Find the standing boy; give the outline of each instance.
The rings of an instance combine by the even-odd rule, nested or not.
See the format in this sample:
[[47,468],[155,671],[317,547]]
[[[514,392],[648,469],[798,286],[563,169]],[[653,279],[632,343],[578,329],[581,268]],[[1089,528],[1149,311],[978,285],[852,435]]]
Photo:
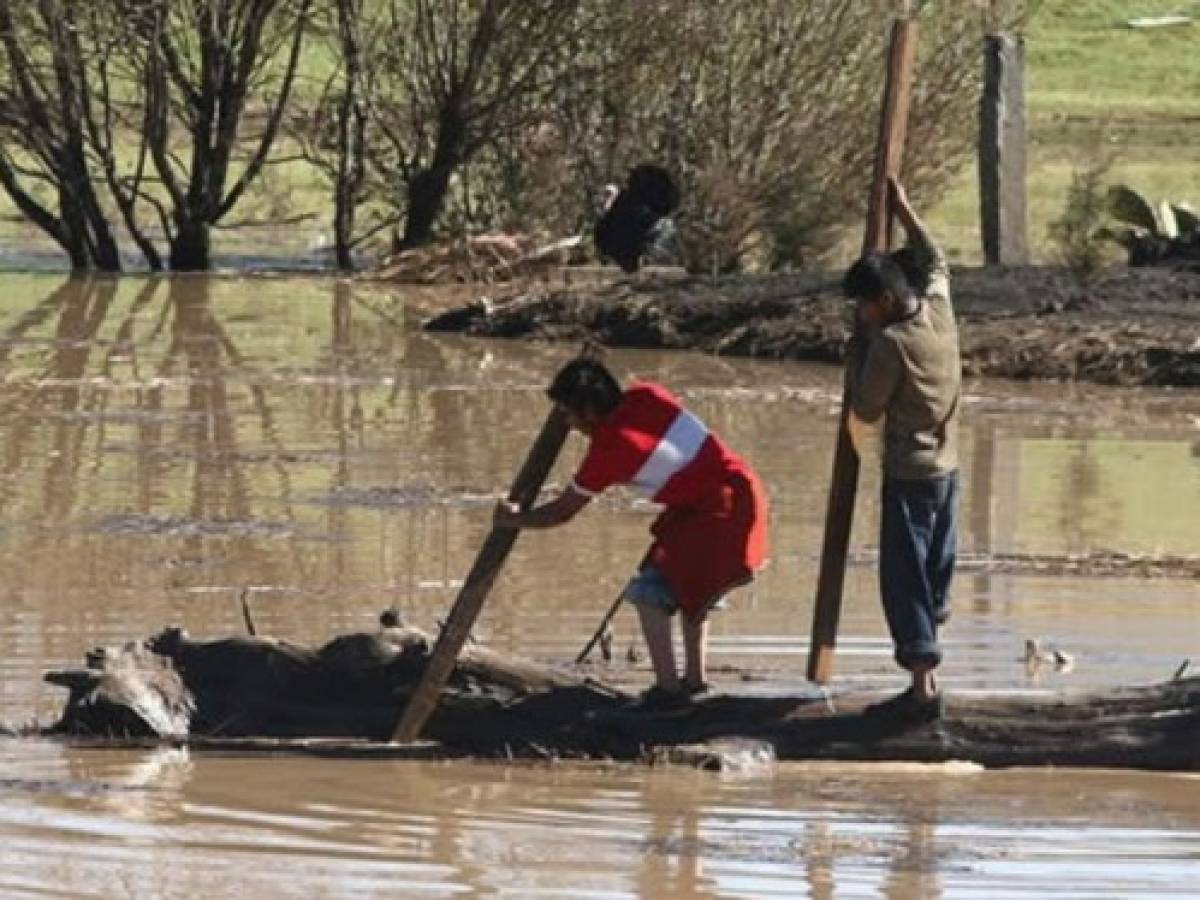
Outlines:
[[[590,438],[585,458],[569,486],[555,499],[524,512],[508,501],[499,502],[493,520],[501,527],[546,528],[566,523],[595,496],[614,484],[627,484],[666,507],[649,529],[654,539],[637,573],[625,588],[623,597],[636,607],[655,673],[656,684],[641,697],[644,708],[675,706],[706,690],[707,615],[730,589],[750,581],[766,554],[766,504],[763,490],[753,470],[663,387],[650,382],[637,382],[624,391],[606,367],[595,359],[581,358],[568,363],[553,380],[547,394],[563,411],[570,426]],[[683,679],[676,670],[669,619],[679,612],[686,660]]]
[[848,428],[861,455],[863,430],[884,417],[879,577],[882,600],[898,664],[911,673],[911,686],[898,696],[868,708],[869,714],[924,720],[940,717],[942,708],[935,672],[943,657],[936,634],[949,613],[949,590],[955,564],[957,507],[959,494],[957,431],[961,378],[957,331],[950,295],[946,260],[914,212],[901,185],[890,178],[889,194],[892,210],[906,231],[909,245],[896,254],[867,253],[850,268],[843,281],[847,295],[856,300],[860,329],[849,359],[850,401]]

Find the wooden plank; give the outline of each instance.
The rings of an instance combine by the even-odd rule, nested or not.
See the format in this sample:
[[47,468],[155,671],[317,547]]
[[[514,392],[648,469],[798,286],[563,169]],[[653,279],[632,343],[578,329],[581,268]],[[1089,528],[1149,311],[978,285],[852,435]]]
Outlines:
[[899,18],[893,25],[887,65],[887,73],[872,185],[869,197],[863,252],[882,251],[889,249],[891,218],[888,207],[887,177],[898,175],[901,167],[906,133],[916,47],[917,27],[914,21]]
[[[849,404],[848,381],[844,393],[836,444],[815,604],[807,673],[809,680],[825,683],[831,678],[842,597],[846,558],[857,488],[859,461],[851,443],[846,425]],[[890,245],[890,216],[888,212],[888,177],[899,173],[905,139],[917,34],[916,24],[908,19],[897,19],[892,29],[873,180],[869,200],[863,251],[887,250]]]
[[[493,527],[479,552],[450,612],[421,679],[413,693],[393,734],[392,741],[409,742],[416,740],[434,709],[498,573],[518,537],[519,529]],[[548,416],[508,494],[509,501],[525,508],[535,500],[564,443],[568,430],[565,417],[556,405]]]

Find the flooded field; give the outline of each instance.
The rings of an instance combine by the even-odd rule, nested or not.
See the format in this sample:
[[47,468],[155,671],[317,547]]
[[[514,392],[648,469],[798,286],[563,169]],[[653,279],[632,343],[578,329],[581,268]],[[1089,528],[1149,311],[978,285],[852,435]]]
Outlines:
[[[53,721],[64,692],[39,680],[45,669],[78,664],[91,646],[143,637],[173,622],[202,637],[244,632],[239,596],[246,592],[259,631],[310,644],[372,624],[392,602],[417,626],[436,630],[488,529],[491,504],[505,489],[546,412],[543,385],[574,348],[421,334],[414,299],[323,278],[290,277],[66,282],[58,275],[6,275],[0,303],[0,722]],[[0,741],[0,896],[195,896],[247,886],[255,896],[981,896],[1190,896],[1200,873],[1200,782],[1184,776],[1074,772],[982,772],[965,767],[782,766],[770,775],[738,779],[634,767],[514,767],[76,751],[42,742]],[[1189,657],[1200,666],[1200,586],[1195,577],[1200,499],[1200,393],[971,381],[966,384],[962,556],[943,678],[949,691],[1094,689],[1168,679]],[[772,498],[772,564],[713,622],[714,679],[726,691],[801,690],[840,386],[836,368],[674,354],[614,352],[614,370],[664,381],[760,470]],[[578,652],[643,551],[653,510],[629,495],[606,496],[563,530],[522,535],[480,621],[476,635],[499,649],[566,663]],[[874,580],[877,473],[864,467],[834,689],[898,686]],[[650,679],[631,614],[620,614],[614,662],[595,674],[636,686]],[[1072,671],[1029,670],[1020,659],[1026,638],[1049,640],[1075,657]],[[583,446],[573,437],[550,481],[564,484]]]

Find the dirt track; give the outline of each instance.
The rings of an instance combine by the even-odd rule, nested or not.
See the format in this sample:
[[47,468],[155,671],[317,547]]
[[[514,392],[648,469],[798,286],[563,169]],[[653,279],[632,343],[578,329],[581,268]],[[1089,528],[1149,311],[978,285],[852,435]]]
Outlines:
[[[960,324],[963,365],[965,374],[1025,379],[1081,380],[1109,384],[1200,387],[1200,272],[1147,269],[1115,270],[1084,286],[1062,270],[1034,267],[1017,269],[955,269],[951,285]],[[722,354],[841,363],[848,335],[849,305],[840,295],[838,275],[745,276],[713,279],[650,271],[634,277],[575,286],[558,281],[490,290],[491,298],[433,317],[426,328],[498,337],[569,341],[590,337],[612,346],[701,350]]]

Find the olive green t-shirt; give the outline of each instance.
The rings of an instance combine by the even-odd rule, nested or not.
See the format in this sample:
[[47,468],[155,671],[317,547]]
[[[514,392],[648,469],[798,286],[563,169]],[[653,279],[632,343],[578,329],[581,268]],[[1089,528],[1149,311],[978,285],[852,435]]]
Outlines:
[[958,420],[961,374],[957,328],[949,290],[948,267],[943,253],[920,228],[908,236],[911,250],[928,277],[928,285],[915,315],[870,331],[859,360],[852,357],[850,375],[851,407],[860,420],[870,423],[884,416],[883,443],[883,468],[885,477],[908,480],[946,475],[958,468]]

